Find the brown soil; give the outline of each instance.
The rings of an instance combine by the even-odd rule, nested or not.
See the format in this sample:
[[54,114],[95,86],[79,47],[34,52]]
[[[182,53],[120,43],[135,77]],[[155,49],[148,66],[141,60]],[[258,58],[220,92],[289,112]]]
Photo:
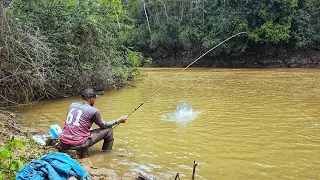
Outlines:
[[[0,114],[0,147],[2,147],[12,138],[19,139],[23,139],[30,140],[32,136],[33,135],[40,132],[36,129],[23,127],[18,123],[11,118],[15,118],[15,114],[1,111]],[[46,154],[51,152],[55,150],[52,146],[41,146],[37,144],[33,143],[27,143],[24,147],[23,149],[19,149],[14,152],[13,156],[17,156],[18,157],[23,154],[26,162],[31,161],[31,160],[40,158],[43,154]]]
[[[31,139],[32,135],[39,134],[45,134],[45,132],[41,132],[37,129],[26,127],[21,126],[18,122],[14,120],[15,114],[6,111],[0,110],[0,147],[2,147],[12,138],[27,138]],[[83,159],[76,159],[88,173],[91,179],[98,180],[119,180],[140,179],[138,180],[150,179],[145,176],[139,175],[135,178],[122,176],[116,173],[116,171],[112,169],[94,167],[92,163],[87,157]],[[14,152],[14,156],[20,157],[19,156],[24,154],[26,163],[35,159],[39,159],[42,155],[57,151],[55,147],[55,143],[50,143],[51,146],[42,146],[35,143],[27,143],[25,147]],[[69,155],[74,158],[76,158],[75,153],[71,151]]]

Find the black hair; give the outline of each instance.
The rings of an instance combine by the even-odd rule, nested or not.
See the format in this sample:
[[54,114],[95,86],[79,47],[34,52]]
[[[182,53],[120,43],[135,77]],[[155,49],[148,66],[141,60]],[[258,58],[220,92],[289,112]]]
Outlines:
[[84,90],[82,94],[82,99],[85,100],[92,99],[90,98],[96,97],[96,95],[95,91],[91,88],[88,88]]

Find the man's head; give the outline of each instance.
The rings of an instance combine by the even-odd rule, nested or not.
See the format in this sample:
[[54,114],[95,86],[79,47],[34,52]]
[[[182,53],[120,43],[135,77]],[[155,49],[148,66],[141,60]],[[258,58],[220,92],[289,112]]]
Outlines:
[[82,94],[82,99],[88,103],[89,105],[93,106],[95,102],[96,98],[96,94],[94,90],[92,88],[88,88],[84,90]]

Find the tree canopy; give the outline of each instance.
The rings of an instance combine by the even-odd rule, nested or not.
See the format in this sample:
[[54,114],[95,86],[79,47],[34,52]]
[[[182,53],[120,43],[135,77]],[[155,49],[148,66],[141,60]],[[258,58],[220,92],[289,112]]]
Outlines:
[[[179,58],[192,57],[198,56],[225,39],[239,32],[247,32],[247,36],[239,36],[225,43],[210,54],[211,57],[226,57],[247,52],[260,52],[264,53],[270,50],[311,50],[318,47],[320,40],[320,0],[202,0],[3,0],[0,4],[0,58],[1,62],[0,71],[0,89],[2,101],[28,101],[40,98],[58,97],[76,94],[84,88],[90,86],[99,89],[106,89],[121,86],[139,74],[138,66],[150,63],[151,57],[155,63],[167,59],[172,60],[174,64],[179,64]],[[170,66],[167,60],[164,65]]]
[[[249,32],[248,37],[241,37],[224,44],[223,46],[215,51],[213,55],[229,55],[236,52],[244,51],[254,51],[258,48],[264,51],[266,47],[302,49],[307,49],[312,48],[318,44],[320,40],[319,32],[320,28],[320,3],[316,0],[263,0],[259,1],[249,0],[167,0],[125,0],[124,5],[131,17],[136,20],[136,24],[134,33],[134,37],[130,43],[135,49],[151,56],[155,58],[171,56],[175,54],[198,54],[212,47],[233,34],[243,31]],[[246,46],[244,50],[242,46]]]

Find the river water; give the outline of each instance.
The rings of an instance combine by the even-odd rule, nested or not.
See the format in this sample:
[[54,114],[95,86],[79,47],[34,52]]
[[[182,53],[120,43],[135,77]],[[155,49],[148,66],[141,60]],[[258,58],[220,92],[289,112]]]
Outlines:
[[[173,179],[178,172],[181,179],[191,179],[193,163],[194,159],[198,163],[196,174],[196,179],[320,179],[320,69],[201,69],[193,68],[184,72],[166,86],[136,112],[132,114],[126,124],[122,124],[114,130],[115,141],[113,151],[106,153],[100,153],[101,143],[93,147],[90,159],[96,167],[114,168],[118,173],[134,177],[139,171],[154,175],[160,179]],[[128,87],[118,90],[109,91],[97,99],[95,106],[100,110],[102,117],[106,120],[114,119],[129,113],[161,85],[182,69],[151,68],[143,70],[145,76]],[[68,107],[73,101],[81,101],[78,97],[43,101],[36,104],[16,109],[23,124],[35,126],[44,129],[48,129],[50,124],[59,124],[63,127]],[[186,102],[197,114],[186,121],[167,120],[163,118],[173,113],[180,102]]]

